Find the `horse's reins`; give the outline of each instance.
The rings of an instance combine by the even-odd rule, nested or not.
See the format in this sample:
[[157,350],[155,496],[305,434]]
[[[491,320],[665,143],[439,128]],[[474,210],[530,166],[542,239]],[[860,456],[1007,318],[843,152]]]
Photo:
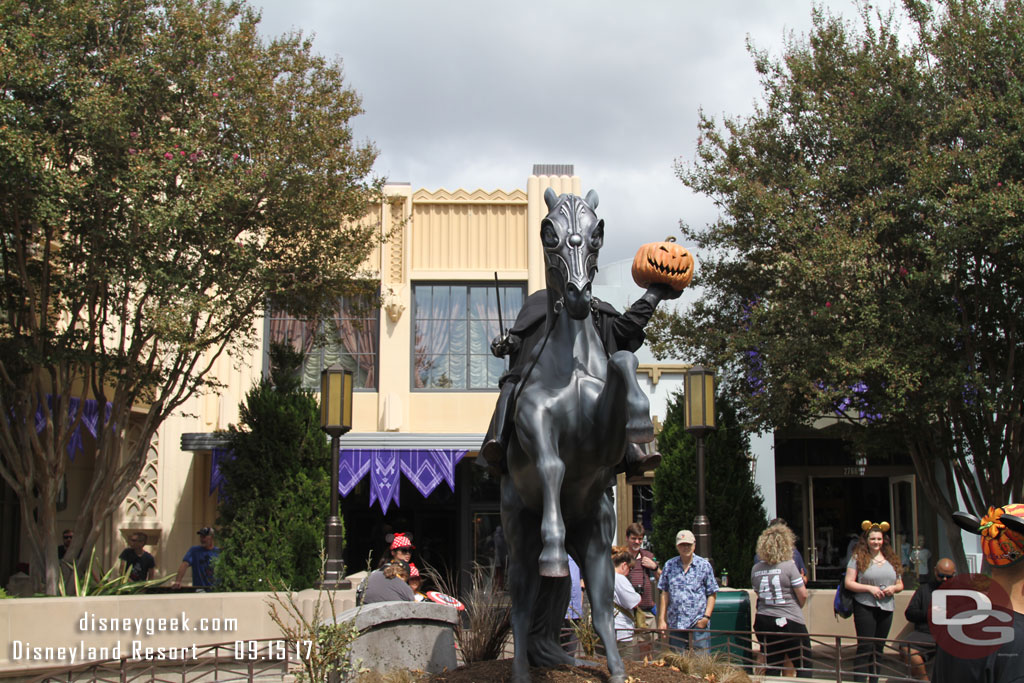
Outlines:
[[548,340],[554,328],[558,317],[564,309],[564,305],[561,298],[555,302],[555,319],[548,328],[541,345],[527,371],[518,383],[515,395],[513,397],[513,401],[512,405],[516,405],[518,398],[527,382],[528,379],[542,354]]

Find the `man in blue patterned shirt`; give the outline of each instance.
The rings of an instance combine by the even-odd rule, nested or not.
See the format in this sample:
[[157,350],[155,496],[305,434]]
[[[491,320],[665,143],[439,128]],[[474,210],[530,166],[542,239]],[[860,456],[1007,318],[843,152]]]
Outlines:
[[708,649],[710,642],[709,627],[718,589],[710,562],[694,553],[695,537],[691,530],[681,530],[676,536],[676,547],[680,555],[665,562],[658,586],[661,592],[658,610],[658,628],[663,631],[670,628],[669,643],[674,649],[683,650],[688,648],[689,634],[678,632],[684,630],[693,630],[693,645],[695,649]]

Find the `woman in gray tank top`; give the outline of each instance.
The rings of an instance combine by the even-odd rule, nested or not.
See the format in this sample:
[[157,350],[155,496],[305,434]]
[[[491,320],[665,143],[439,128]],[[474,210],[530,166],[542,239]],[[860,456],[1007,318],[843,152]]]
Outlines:
[[799,677],[811,678],[809,667],[810,643],[802,608],[807,598],[807,589],[801,574],[792,558],[795,539],[793,532],[785,524],[776,524],[767,528],[758,539],[756,551],[760,561],[751,569],[751,583],[758,596],[754,629],[765,652],[767,666],[766,675],[781,676],[785,657],[789,657]]
[[[879,659],[892,622],[894,606],[894,595],[903,590],[902,567],[885,533],[891,528],[888,522],[875,523],[865,520],[862,524],[863,533],[854,550],[846,570],[845,585],[854,595],[854,619],[858,642],[855,669],[857,673],[856,680],[863,681],[868,680],[868,674],[877,675],[879,671]],[[883,639],[862,643],[861,638]]]

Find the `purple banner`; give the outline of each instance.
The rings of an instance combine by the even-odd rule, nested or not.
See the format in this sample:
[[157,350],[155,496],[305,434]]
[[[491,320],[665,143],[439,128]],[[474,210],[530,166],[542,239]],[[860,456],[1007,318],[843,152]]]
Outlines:
[[[73,460],[76,454],[83,450],[81,427],[84,426],[95,439],[97,437],[100,421],[100,413],[99,404],[96,400],[71,397],[69,401],[68,412],[68,425],[72,424],[81,410],[82,415],[81,421],[76,428],[70,435],[67,447],[69,458]],[[42,431],[46,427],[47,421],[41,403],[35,414],[35,422],[37,433]],[[104,424],[110,420],[112,403],[106,402],[103,420]],[[53,407],[53,395],[47,395],[46,400],[48,408],[52,411]]]
[[223,474],[220,468],[220,464],[226,459],[230,459],[234,457],[233,450],[214,447],[212,451],[209,495],[216,490],[219,498],[223,497]]
[[382,511],[386,513],[391,503],[400,505],[400,473],[413,484],[423,497],[428,497],[441,482],[446,482],[453,492],[455,487],[455,467],[466,453],[467,449],[341,449],[339,459],[339,493],[346,497],[366,475],[370,473],[370,505],[379,502]]

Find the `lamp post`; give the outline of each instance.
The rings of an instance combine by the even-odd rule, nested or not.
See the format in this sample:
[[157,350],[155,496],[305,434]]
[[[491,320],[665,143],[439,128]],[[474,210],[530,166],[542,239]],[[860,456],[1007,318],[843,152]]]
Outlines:
[[330,512],[326,522],[325,542],[327,555],[323,578],[320,587],[331,590],[351,588],[351,582],[344,579],[344,574],[342,526],[339,514],[339,437],[351,430],[352,423],[352,404],[353,382],[352,373],[336,364],[321,371],[321,429],[331,437],[332,468],[331,473],[331,499]]
[[684,398],[684,429],[696,436],[697,476],[698,494],[697,515],[693,524],[697,554],[711,561],[711,540],[710,523],[706,515],[705,496],[704,436],[708,432],[716,429],[714,397],[714,374],[712,370],[699,366],[693,366],[685,373]]

